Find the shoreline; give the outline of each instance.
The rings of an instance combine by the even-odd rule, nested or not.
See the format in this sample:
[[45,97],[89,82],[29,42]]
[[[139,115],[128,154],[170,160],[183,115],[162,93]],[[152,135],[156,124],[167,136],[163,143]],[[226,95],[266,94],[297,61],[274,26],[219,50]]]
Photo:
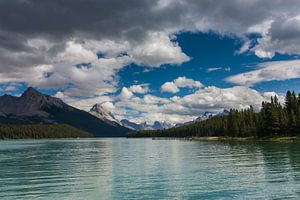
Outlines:
[[197,141],[256,141],[261,142],[265,141],[282,142],[289,142],[300,141],[300,137],[296,136],[280,136],[262,137],[227,137],[219,136],[221,137],[213,136],[211,137],[152,137],[152,140],[178,140]]

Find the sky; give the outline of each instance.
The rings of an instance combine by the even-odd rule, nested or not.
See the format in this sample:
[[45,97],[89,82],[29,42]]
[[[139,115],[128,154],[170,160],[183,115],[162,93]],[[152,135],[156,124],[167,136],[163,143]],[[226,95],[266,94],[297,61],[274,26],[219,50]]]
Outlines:
[[69,0],[62,1],[58,0],[1,0],[0,5],[0,95],[7,94],[19,96],[27,87],[31,86],[47,94],[63,99],[66,103],[87,111],[95,104],[99,103],[109,110],[119,119],[125,118],[135,122],[167,121],[174,123],[189,121],[206,112],[220,112],[225,109],[235,108],[240,109],[253,105],[256,110],[260,110],[261,102],[269,100],[271,96],[276,95],[283,101],[285,92],[290,89],[300,93],[300,0],[278,0],[274,1],[264,0],[229,0],[225,1],[207,0]]

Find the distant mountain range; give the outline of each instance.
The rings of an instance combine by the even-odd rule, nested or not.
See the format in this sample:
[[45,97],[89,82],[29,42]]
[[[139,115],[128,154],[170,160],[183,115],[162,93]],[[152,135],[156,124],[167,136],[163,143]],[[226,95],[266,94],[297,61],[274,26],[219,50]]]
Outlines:
[[132,130],[161,130],[171,128],[175,126],[176,125],[166,122],[162,122],[156,121],[152,124],[148,124],[147,122],[140,123],[138,124],[130,121],[126,119],[122,119],[124,120],[121,120],[121,124],[125,127],[126,127]]
[[140,123],[138,124],[130,121],[126,119],[122,119],[121,121],[117,120],[110,111],[106,109],[100,104],[95,104],[91,109],[89,112],[91,114],[100,119],[113,126],[118,127],[120,126],[125,127],[131,130],[161,130],[170,128],[174,126],[175,125],[167,122],[162,122],[156,121],[152,124],[148,124],[147,122]]
[[188,125],[192,125],[191,124],[199,122],[204,121],[211,118],[215,116],[225,116],[229,115],[230,111],[229,111],[225,109],[221,112],[214,113],[210,112],[206,112],[194,120],[193,121],[189,121],[184,123],[179,123],[174,126],[177,127]]
[[30,87],[19,97],[9,95],[5,95],[0,97],[0,123],[3,124],[67,124],[79,129],[86,131],[90,133],[96,137],[108,137],[125,136],[129,129],[124,127],[120,125],[116,125],[111,123],[106,120],[102,119],[82,110],[73,107],[65,103],[60,99],[43,94],[34,89]]
[[106,109],[100,104],[96,104],[90,109],[89,113],[110,124],[114,126],[122,126],[132,130],[140,131],[141,130],[161,130],[168,129],[173,127],[177,127],[187,125],[189,125],[197,122],[206,120],[211,118],[215,116],[224,116],[229,114],[229,111],[224,109],[223,112],[216,113],[206,112],[202,115],[195,119],[195,120],[183,123],[175,124],[163,121],[162,122],[156,121],[152,124],[148,124],[147,122],[137,123],[132,122],[126,119],[123,119],[120,121],[115,118],[111,112]]

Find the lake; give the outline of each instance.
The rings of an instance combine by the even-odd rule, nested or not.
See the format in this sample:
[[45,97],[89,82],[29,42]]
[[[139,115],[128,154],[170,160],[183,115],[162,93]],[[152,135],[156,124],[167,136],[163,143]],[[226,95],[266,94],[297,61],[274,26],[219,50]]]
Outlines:
[[0,199],[68,199],[72,200],[81,199],[243,199],[261,199],[300,198],[300,143],[251,142],[201,141],[166,140],[108,138],[106,139],[43,140],[18,140],[0,141]]

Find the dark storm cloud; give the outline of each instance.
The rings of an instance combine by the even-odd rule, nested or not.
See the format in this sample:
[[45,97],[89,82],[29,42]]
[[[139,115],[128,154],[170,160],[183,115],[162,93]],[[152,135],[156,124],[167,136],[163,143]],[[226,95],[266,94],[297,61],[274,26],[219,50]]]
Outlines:
[[128,0],[124,1],[118,0],[63,0],[65,1],[55,0],[44,1],[38,0],[2,0],[0,3],[0,26],[2,30],[13,33],[20,33],[32,37],[39,37],[41,36],[53,38],[63,38],[75,34],[95,37],[99,38],[104,37],[109,38],[113,37],[132,36],[138,36],[149,29],[160,30],[164,27],[173,26],[179,22],[180,15],[176,15],[172,10],[177,9],[171,7],[166,9],[161,13],[153,8],[157,2],[156,0]]
[[0,0],[0,30],[11,37],[15,37],[15,42],[10,39],[2,39],[0,34],[0,45],[1,47],[15,50],[18,46],[22,49],[26,49],[26,38],[45,38],[57,41],[63,41],[73,37],[102,39],[125,40],[141,41],[146,37],[145,34],[149,31],[165,31],[178,32],[186,30],[206,31],[213,30],[217,32],[243,35],[249,27],[258,24],[268,19],[272,19],[282,15],[294,15],[299,14],[300,1],[292,0],[260,1],[256,0],[244,1],[238,0],[220,1],[202,0],[172,1],[164,0],[162,1],[154,0],[65,0]]

